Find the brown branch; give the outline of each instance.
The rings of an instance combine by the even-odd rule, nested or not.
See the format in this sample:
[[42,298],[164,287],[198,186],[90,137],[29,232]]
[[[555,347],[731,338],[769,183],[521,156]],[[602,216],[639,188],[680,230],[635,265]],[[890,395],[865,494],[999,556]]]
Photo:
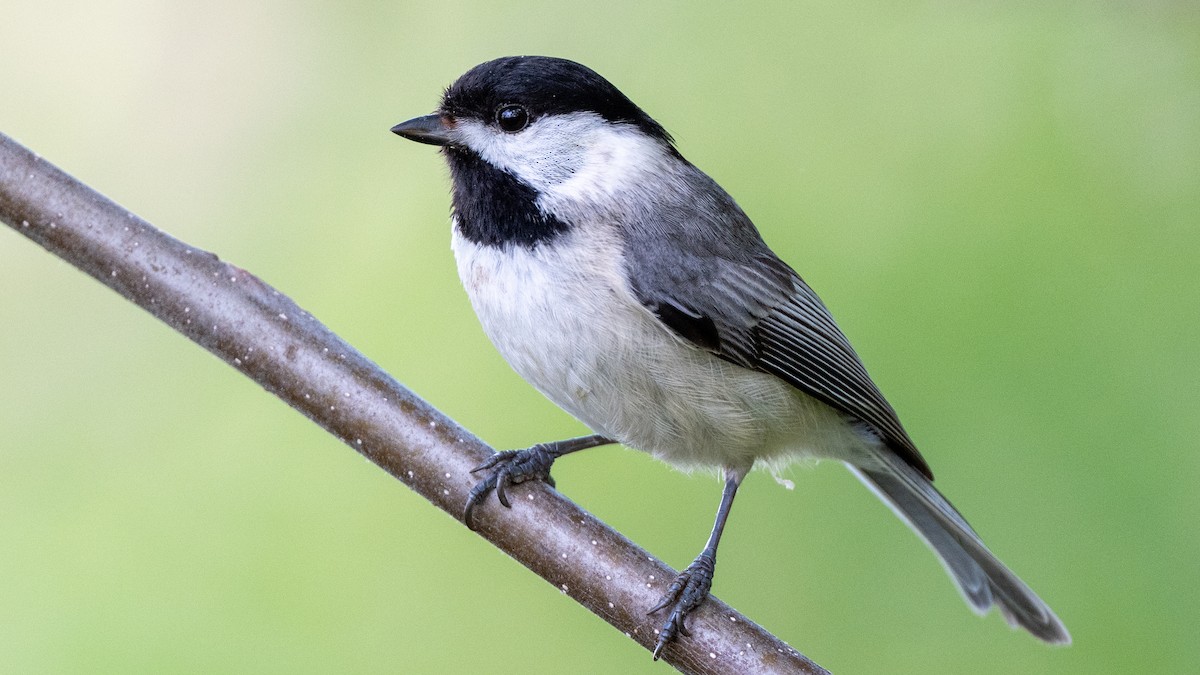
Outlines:
[[[286,297],[251,274],[173,238],[79,182],[0,133],[0,217],[14,229],[132,301],[264,387],[443,510],[460,520],[466,495],[474,483],[468,471],[493,450],[403,386]],[[660,617],[646,617],[645,610],[656,603],[674,571],[549,487],[528,484],[512,491],[522,499],[511,509],[481,507],[475,516],[480,535],[647,649],[653,646]],[[691,636],[665,649],[664,660],[682,671],[692,673],[822,673],[823,669],[714,597],[691,616]]]

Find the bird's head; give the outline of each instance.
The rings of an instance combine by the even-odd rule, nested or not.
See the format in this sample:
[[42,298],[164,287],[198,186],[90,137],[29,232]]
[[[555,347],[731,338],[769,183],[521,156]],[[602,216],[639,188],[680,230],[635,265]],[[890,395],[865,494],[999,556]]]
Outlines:
[[532,56],[498,58],[472,68],[446,89],[436,113],[412,119],[391,128],[394,133],[411,140],[441,146],[451,166],[458,209],[480,183],[514,180],[532,192],[535,199],[544,199],[543,208],[570,201],[600,202],[644,182],[646,175],[662,173],[664,163],[680,159],[666,130],[605,79],[584,65],[559,58]]

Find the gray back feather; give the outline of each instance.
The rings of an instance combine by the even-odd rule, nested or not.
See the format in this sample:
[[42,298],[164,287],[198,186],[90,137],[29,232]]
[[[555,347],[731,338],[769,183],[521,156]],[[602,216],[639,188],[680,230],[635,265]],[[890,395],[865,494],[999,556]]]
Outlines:
[[626,267],[635,296],[676,334],[734,364],[772,374],[867,426],[914,468],[929,478],[932,473],[902,426],[897,415],[870,378],[863,364],[815,292],[769,249],[746,214],[711,178],[689,164],[674,178],[682,189],[657,193],[638,217],[624,221]]

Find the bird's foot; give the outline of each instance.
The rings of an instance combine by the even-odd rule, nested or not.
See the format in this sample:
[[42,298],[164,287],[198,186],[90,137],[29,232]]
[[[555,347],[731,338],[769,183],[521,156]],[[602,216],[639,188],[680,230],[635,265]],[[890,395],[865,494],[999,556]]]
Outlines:
[[660,632],[652,657],[657,661],[664,647],[680,635],[691,636],[685,624],[686,617],[708,597],[711,588],[715,565],[714,556],[705,551],[690,565],[677,576],[659,603],[648,611],[649,615],[668,607],[672,609]]
[[497,452],[485,462],[471,471],[473,473],[488,471],[489,473],[473,487],[468,496],[464,511],[464,522],[470,529],[474,529],[472,514],[476,506],[483,502],[491,491],[495,490],[498,499],[504,507],[512,507],[505,491],[507,487],[531,480],[542,480],[552,487],[556,484],[550,475],[550,468],[558,454],[553,451],[553,444],[539,444],[523,450],[509,450]]

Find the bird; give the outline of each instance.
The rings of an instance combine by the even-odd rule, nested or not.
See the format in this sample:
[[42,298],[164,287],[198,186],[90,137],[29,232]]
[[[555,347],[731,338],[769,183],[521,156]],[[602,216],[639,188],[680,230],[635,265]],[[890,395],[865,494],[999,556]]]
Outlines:
[[652,655],[657,660],[668,645],[688,634],[686,618],[710,595],[719,543],[737,491],[749,471],[810,459],[840,461],[930,546],[973,611],[984,615],[995,605],[1007,621],[1049,644],[1068,644],[1071,636],[1053,611],[990,551],[965,519],[932,484],[933,473],[849,342],[811,286],[770,249],[746,213],[714,180],[682,156],[669,132],[597,72],[571,60],[545,56],[510,56],[487,61],[468,70],[446,88],[435,111],[391,127],[402,138],[438,146],[450,170],[452,248],[461,282],[486,335],[516,373],[591,430],[591,435],[498,452],[472,473],[481,474],[464,507],[464,521],[473,529],[473,514],[494,490],[501,505],[511,507],[505,488],[533,479],[553,484],[549,468],[560,456],[615,442],[642,451],[684,470],[717,469],[725,482],[712,531],[700,554],[673,581],[660,602],[647,613],[666,613]]

